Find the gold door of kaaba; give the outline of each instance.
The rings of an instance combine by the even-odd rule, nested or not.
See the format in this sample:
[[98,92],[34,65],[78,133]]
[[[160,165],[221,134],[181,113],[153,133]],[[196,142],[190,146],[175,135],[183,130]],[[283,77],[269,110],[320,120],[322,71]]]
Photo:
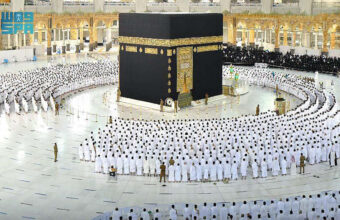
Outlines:
[[190,93],[190,91],[193,87],[193,47],[178,47],[177,50],[177,91],[181,94],[186,93]]

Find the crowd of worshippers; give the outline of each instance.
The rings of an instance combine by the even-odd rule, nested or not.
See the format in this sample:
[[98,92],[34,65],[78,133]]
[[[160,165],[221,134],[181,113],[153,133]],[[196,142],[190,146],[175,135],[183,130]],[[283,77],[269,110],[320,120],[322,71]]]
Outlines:
[[309,71],[313,72],[317,71],[322,73],[339,74],[340,72],[340,58],[334,57],[319,56],[303,55],[295,55],[289,52],[283,55],[281,52],[270,52],[270,51],[251,48],[231,47],[229,46],[224,49],[224,61],[228,63],[244,65],[253,65],[256,63],[266,63],[270,66],[274,66],[281,67],[298,70]]
[[318,195],[304,195],[296,197],[283,198],[279,199],[236,202],[224,203],[215,203],[209,204],[205,203],[201,205],[193,204],[181,204],[171,205],[163,209],[156,207],[150,209],[137,207],[125,208],[122,209],[116,208],[113,211],[94,218],[96,220],[111,218],[114,220],[119,220],[123,219],[134,220],[140,219],[145,220],[157,220],[166,219],[175,220],[179,219],[190,220],[206,219],[227,220],[231,220],[236,219],[240,220],[261,219],[270,219],[285,220],[289,219],[298,220],[303,220],[307,219],[312,220],[316,219],[325,220],[335,220],[340,219],[340,191],[330,191],[317,194]]
[[0,75],[0,82],[1,86],[0,91],[0,114],[3,110],[7,114],[13,112],[20,113],[21,111],[26,112],[32,111],[36,112],[40,109],[46,111],[51,107],[54,111],[56,98],[66,93],[86,87],[93,86],[111,84],[118,81],[118,63],[107,60],[99,60],[101,61],[86,62],[82,62],[75,64],[61,64],[29,70],[21,71],[17,73],[8,73]]
[[[249,173],[255,178],[268,176],[268,172],[274,176],[295,173],[296,166],[300,166],[301,157],[305,158],[310,165],[327,161],[333,166],[340,154],[340,133],[339,124],[340,114],[337,110],[336,100],[333,94],[317,89],[314,84],[305,81],[293,75],[273,74],[269,70],[257,68],[250,69],[234,68],[240,74],[240,78],[249,81],[252,85],[265,86],[273,88],[277,85],[279,89],[290,93],[303,100],[302,104],[284,115],[277,116],[273,111],[262,112],[258,116],[250,115],[230,118],[206,119],[158,120],[153,121],[115,118],[110,124],[91,133],[79,147],[79,156],[80,160],[95,162],[95,172],[108,174],[112,167],[117,174],[147,176],[162,175],[161,165],[165,165],[166,169],[165,173],[168,177],[168,181],[211,181],[246,178]],[[224,76],[230,74],[229,69],[224,67]]]

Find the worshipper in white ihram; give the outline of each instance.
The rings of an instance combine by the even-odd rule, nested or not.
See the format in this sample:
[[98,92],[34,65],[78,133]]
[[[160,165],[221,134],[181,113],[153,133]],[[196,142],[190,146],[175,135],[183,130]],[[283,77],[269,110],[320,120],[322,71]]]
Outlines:
[[192,165],[190,167],[190,172],[189,170],[190,174],[190,181],[196,181],[197,176],[196,172],[196,168],[193,162]]
[[293,154],[291,158],[291,163],[290,174],[294,176],[295,174],[296,176],[296,162],[295,157]]
[[266,178],[267,176],[267,164],[264,158],[261,163],[261,173],[262,175],[261,176],[262,178]]
[[139,176],[143,175],[143,162],[141,157],[140,155],[136,161],[137,175]]
[[258,178],[258,166],[256,160],[257,159],[255,159],[252,164],[252,168],[253,176],[254,180],[256,178]]
[[84,152],[82,144],[81,143],[78,149],[79,157],[81,161],[84,159]]
[[100,173],[102,172],[102,167],[101,169],[102,165],[102,162],[99,154],[96,158],[95,165],[95,172]]
[[169,167],[169,171],[168,180],[170,182],[174,182],[175,180],[175,169],[174,165],[170,165]]

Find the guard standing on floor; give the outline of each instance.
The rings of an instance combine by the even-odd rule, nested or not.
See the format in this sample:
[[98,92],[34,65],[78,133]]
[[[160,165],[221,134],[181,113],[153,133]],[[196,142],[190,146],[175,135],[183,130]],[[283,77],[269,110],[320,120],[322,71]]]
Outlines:
[[54,154],[55,158],[54,162],[57,162],[57,158],[58,150],[57,143],[55,143],[54,146]]
[[208,96],[209,98],[208,93],[206,93],[205,96],[205,105],[209,104],[208,103]]
[[55,106],[55,115],[59,115],[59,105],[56,101]]
[[161,99],[160,100],[160,112],[163,112],[164,101]]
[[261,106],[257,105],[256,110],[256,116],[258,116],[260,112],[260,107]]
[[174,109],[175,113],[177,113],[178,107],[178,101],[176,99],[174,102]]
[[164,180],[165,183],[165,179],[166,167],[164,161],[161,166],[160,164],[161,173],[160,174],[160,182],[162,182],[162,177]]
[[119,88],[117,90],[117,100],[115,101],[119,102],[120,100],[121,92]]
[[302,154],[304,153],[301,153],[300,160],[300,175],[302,172],[305,173],[305,168],[304,170],[305,166],[305,161],[306,159],[304,155]]

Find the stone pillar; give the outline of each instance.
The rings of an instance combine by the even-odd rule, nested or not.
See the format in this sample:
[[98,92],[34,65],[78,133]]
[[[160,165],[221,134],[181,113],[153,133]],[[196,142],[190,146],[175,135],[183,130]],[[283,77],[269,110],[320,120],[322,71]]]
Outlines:
[[52,55],[51,40],[51,30],[49,27],[47,30],[47,55]]
[[34,34],[28,34],[29,38],[29,46],[33,46],[34,44]]
[[94,26],[93,29],[93,35],[94,45],[94,49],[98,48],[97,47],[98,41],[98,32],[97,27]]
[[83,27],[80,27],[79,32],[80,37],[79,35],[80,41],[80,50],[83,50],[84,48],[83,32]]
[[335,49],[336,45],[336,32],[331,32],[330,37],[330,49]]
[[292,47],[295,47],[296,45],[296,33],[294,30],[292,38]]
[[7,39],[8,37],[7,42],[7,47],[10,48],[11,48],[11,35],[6,35],[8,36]]
[[284,30],[283,33],[283,44],[284,46],[288,46],[288,34],[287,30]]
[[138,13],[142,12],[146,12],[147,8],[147,4],[148,0],[136,0],[135,4],[136,6],[136,12]]
[[233,18],[231,22],[228,22],[228,43],[232,45],[236,45],[236,18]]
[[78,42],[78,29],[76,28],[71,28],[70,31],[70,40],[73,41],[73,42],[76,46]]
[[322,55],[326,55],[327,57],[328,53],[328,50],[327,46],[328,40],[328,33],[327,29],[324,28],[323,31],[323,44],[322,51]]
[[38,30],[38,43],[41,44],[42,42],[42,31],[40,30]]
[[62,54],[66,54],[66,46],[64,44],[62,47]]
[[17,48],[20,48],[22,45],[22,36],[21,32],[19,32],[15,35],[17,35],[16,40],[17,38]]
[[80,45],[76,45],[76,53],[80,53]]
[[23,34],[23,46],[27,46],[26,43],[26,34]]
[[313,0],[299,0],[299,6],[300,12],[301,14],[312,15],[312,12]]
[[275,1],[271,0],[261,0],[261,11],[266,14],[268,14],[272,13],[273,2]]
[[[0,35],[0,50],[3,50],[3,46],[2,43],[3,39],[3,35],[1,34]],[[1,24],[0,27],[0,33],[2,32],[1,29]]]
[[72,28],[70,31],[70,40],[74,41],[78,40],[78,29],[76,28]]
[[242,29],[242,47],[245,47],[246,45],[246,29]]
[[254,40],[255,36],[255,30],[254,29],[250,29],[249,32],[249,44],[251,47],[255,47],[255,38]]
[[221,10],[222,13],[229,12],[231,12],[231,0],[220,0]]
[[94,49],[94,40],[93,27],[89,27],[89,39],[90,37],[89,46],[89,51],[93,51]]
[[310,32],[306,32],[305,35],[305,43],[306,41],[305,47],[310,48],[311,46],[311,33]]
[[269,29],[269,44],[272,44],[272,29]]
[[279,34],[279,27],[277,27],[279,26],[275,27],[275,45],[274,49],[275,51],[279,51],[280,50],[279,47],[280,43]]
[[314,42],[315,42],[314,48],[317,49],[318,49],[318,32],[315,32],[315,38]]
[[112,45],[112,39],[111,32],[111,28],[107,28],[106,31],[106,51],[109,51],[111,49]]
[[192,1],[186,0],[176,0],[176,3],[178,8],[180,12],[189,12],[190,10],[190,2]]

